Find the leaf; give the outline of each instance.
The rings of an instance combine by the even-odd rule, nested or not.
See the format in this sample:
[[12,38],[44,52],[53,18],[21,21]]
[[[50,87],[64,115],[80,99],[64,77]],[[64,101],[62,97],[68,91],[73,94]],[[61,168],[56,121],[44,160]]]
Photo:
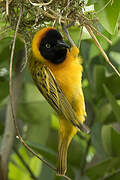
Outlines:
[[112,111],[111,105],[109,104],[103,104],[101,108],[97,111],[97,121],[103,123],[105,122],[107,118],[110,114]]
[[87,5],[91,5],[95,3],[96,3],[97,0],[88,0],[88,1]]
[[[95,43],[93,42],[91,43],[90,52],[89,59],[92,60],[92,59],[100,54],[101,54],[100,51],[97,47]],[[102,37],[98,36],[95,34],[103,50],[106,51],[109,47],[108,42]],[[98,27],[98,31],[100,31],[103,35],[109,39],[111,39],[111,35],[106,31],[103,29],[103,26],[102,28],[100,24]]]
[[104,158],[106,157],[106,153],[105,153],[102,141],[101,134],[102,125],[101,124],[97,122],[98,123],[95,123],[92,127],[91,135],[91,139],[92,143],[96,150],[99,156],[99,157]]
[[99,163],[98,164],[91,167],[86,170],[86,174],[90,179],[91,180],[98,180],[100,178],[104,177],[104,176],[109,174],[110,173],[111,175],[111,171],[114,172],[118,169],[120,168],[120,158],[110,158],[108,159],[103,161]]
[[112,94],[116,96],[117,95],[119,95],[120,90],[119,92],[120,86],[120,79],[118,75],[114,74],[113,74],[110,76],[106,77],[105,82],[105,84],[108,89],[111,93]]
[[105,152],[110,156],[112,155],[112,149],[111,136],[111,126],[109,125],[105,126],[103,126],[102,131],[102,139]]
[[7,95],[8,97],[9,89],[9,83],[7,79],[3,77],[0,77],[0,104]]
[[120,53],[113,51],[110,52],[110,57],[118,64],[116,65],[120,65]]
[[52,170],[46,166],[43,166],[39,177],[38,180],[53,180],[56,175],[56,172]]
[[[95,5],[94,5],[97,17],[98,17],[100,22],[103,26],[110,34],[114,34],[118,20],[119,15],[120,11],[120,1],[118,0],[114,0],[111,6],[111,2],[108,0],[99,0],[101,1],[96,1]],[[105,5],[109,2],[110,2],[107,6],[106,8]]]
[[95,65],[93,73],[94,82],[95,82],[96,97],[99,98],[103,96],[104,94],[103,84],[105,81],[105,70],[104,66],[99,65]]
[[110,125],[106,125],[108,126],[104,126],[102,129],[102,139],[105,151],[108,155],[114,157],[112,156],[116,157],[116,156],[120,157],[120,147],[119,149],[120,145],[120,134],[115,131]]
[[[7,38],[2,38],[4,39],[0,40],[0,65],[3,64],[5,64],[3,65],[9,67],[9,62],[11,53],[11,49],[12,39],[14,38],[9,37],[5,37]],[[16,57],[16,55],[18,55],[18,53],[23,47],[24,49],[24,43],[18,38],[17,37],[16,43],[14,57],[14,61]]]
[[111,173],[110,178],[109,176],[104,179],[106,180],[114,180],[112,179],[116,180],[119,180],[120,178],[120,170],[116,171],[115,173]]
[[[80,35],[80,27],[76,27],[78,26],[69,28],[69,31],[70,35],[74,41],[77,46],[78,46],[81,33]],[[81,39],[83,40],[84,39],[90,39],[91,37],[88,32],[87,32],[85,28],[83,28],[82,37]]]
[[102,86],[104,87],[105,93],[110,103],[115,116],[117,121],[120,122],[120,107],[117,103],[116,100],[112,94],[109,90],[106,85]]
[[34,84],[26,84],[24,94],[24,99],[25,101],[19,105],[19,118],[23,119],[27,124],[27,140],[34,141],[32,142],[38,143],[45,144],[48,137],[49,132],[51,124],[51,114],[53,111],[51,107],[47,102],[42,96],[35,86]]
[[7,37],[0,40],[1,47],[0,45],[0,54],[2,54],[3,50],[7,48],[8,50],[8,48],[11,44],[12,42],[12,38],[11,37]]
[[58,117],[54,114],[52,114],[51,118],[52,124],[52,128],[57,129],[58,129],[59,125]]
[[24,92],[25,90],[24,94],[25,92],[24,97],[25,104],[26,103],[37,103],[38,101],[38,103],[42,101],[46,101],[42,94],[40,92],[37,88],[34,83],[28,83],[28,81],[25,85]]
[[29,141],[26,143],[32,148],[39,153],[48,161],[54,164],[55,166],[56,162],[56,156],[57,156],[56,152],[51,149],[50,148],[45,146],[41,144],[33,143]]
[[[32,180],[32,179],[28,171],[24,165],[20,160],[16,154],[14,152],[11,157],[12,162],[9,162],[9,172],[8,170],[9,174],[8,175],[9,179],[15,180],[19,179],[17,180]],[[38,158],[34,157],[29,157],[25,148],[23,147],[22,146],[19,150],[19,152],[22,157],[27,164],[30,168],[35,176],[38,176],[40,172],[41,166],[41,162]]]

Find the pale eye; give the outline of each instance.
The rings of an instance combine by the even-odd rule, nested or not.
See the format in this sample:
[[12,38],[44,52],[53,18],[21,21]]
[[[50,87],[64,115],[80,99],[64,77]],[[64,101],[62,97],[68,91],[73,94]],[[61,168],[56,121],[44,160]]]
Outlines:
[[51,48],[51,46],[48,42],[45,46],[47,47],[45,48]]

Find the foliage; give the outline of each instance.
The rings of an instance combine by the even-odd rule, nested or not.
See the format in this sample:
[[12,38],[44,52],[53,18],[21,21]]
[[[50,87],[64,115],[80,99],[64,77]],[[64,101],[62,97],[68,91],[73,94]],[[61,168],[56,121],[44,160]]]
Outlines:
[[[80,49],[80,54],[84,59],[83,64],[84,68],[83,79],[83,88],[86,102],[87,116],[86,122],[91,128],[91,135],[86,135],[81,132],[76,135],[70,146],[68,156],[68,170],[67,174],[71,179],[94,180],[119,180],[120,174],[120,124],[120,79],[106,62],[102,56],[88,33],[84,29]],[[57,116],[50,106],[39,92],[33,83],[27,68],[26,67],[24,74],[22,89],[22,93],[18,103],[18,108],[17,119],[21,121],[20,126],[22,134],[25,140],[29,145],[49,162],[55,166],[56,164],[56,159],[58,139],[57,135],[58,123]],[[120,70],[120,49],[119,51],[120,43],[119,18],[120,11],[119,0],[99,0],[101,1],[93,0],[86,1],[85,12],[98,19],[96,25],[100,32],[110,39],[111,39],[113,43],[111,47],[102,37],[97,37],[102,47],[106,52],[114,66]],[[6,23],[6,17],[0,16],[0,28],[1,32],[0,43],[0,143],[4,132],[3,130],[7,105],[9,100],[9,62],[13,37],[14,27],[16,23],[11,24],[12,19]],[[32,172],[37,178],[39,180],[50,180],[65,179],[62,177],[57,177],[54,171],[45,166],[41,161],[34,157],[15,139],[15,147],[21,156],[30,168]],[[13,148],[9,163],[9,180],[30,180],[32,179],[30,174],[24,163],[21,162],[16,152]],[[26,40],[27,44],[30,44],[32,37],[28,38],[32,32],[46,24],[45,22],[49,21],[49,26],[53,21],[47,17],[43,22],[43,16],[41,15],[39,20],[34,28],[31,26],[35,24],[35,17],[33,16],[36,10],[33,6],[29,4],[29,20],[24,18],[26,20],[27,25],[23,25],[27,28],[22,27],[19,33],[23,33],[27,32]],[[69,29],[72,38],[78,47],[80,31],[79,24]],[[20,52],[24,47],[24,43],[20,41],[22,37],[18,37],[16,44],[14,61]],[[3,33],[4,26],[8,27],[10,24],[10,30]],[[41,23],[38,28],[38,24],[41,18]],[[58,1],[56,1],[54,9],[57,5]],[[90,9],[89,12],[87,11],[88,5]],[[58,6],[61,6],[60,1],[59,2]],[[91,10],[94,6],[94,10]],[[74,2],[78,3],[77,0]],[[15,8],[14,11],[17,13]]]

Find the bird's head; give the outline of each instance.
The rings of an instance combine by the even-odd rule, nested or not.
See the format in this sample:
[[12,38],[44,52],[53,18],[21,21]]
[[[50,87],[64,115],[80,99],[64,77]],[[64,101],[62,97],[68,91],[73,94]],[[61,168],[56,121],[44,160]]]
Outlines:
[[65,60],[67,52],[68,46],[63,40],[62,36],[61,35],[58,31],[51,27],[47,28],[44,28],[37,32],[34,37],[32,43],[32,52],[34,56],[37,60],[39,60],[43,62],[48,61],[50,61],[55,64],[59,64],[63,62]]

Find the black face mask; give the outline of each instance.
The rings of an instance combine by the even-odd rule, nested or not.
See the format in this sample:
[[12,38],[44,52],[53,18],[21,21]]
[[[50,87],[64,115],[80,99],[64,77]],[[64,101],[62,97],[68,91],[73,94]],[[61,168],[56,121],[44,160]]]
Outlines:
[[50,61],[55,64],[58,64],[64,61],[66,57],[67,52],[67,48],[69,48],[67,44],[64,42],[62,37],[60,33],[57,31],[53,29],[51,30],[50,30],[42,40],[40,44],[39,49],[41,54],[46,60]]

